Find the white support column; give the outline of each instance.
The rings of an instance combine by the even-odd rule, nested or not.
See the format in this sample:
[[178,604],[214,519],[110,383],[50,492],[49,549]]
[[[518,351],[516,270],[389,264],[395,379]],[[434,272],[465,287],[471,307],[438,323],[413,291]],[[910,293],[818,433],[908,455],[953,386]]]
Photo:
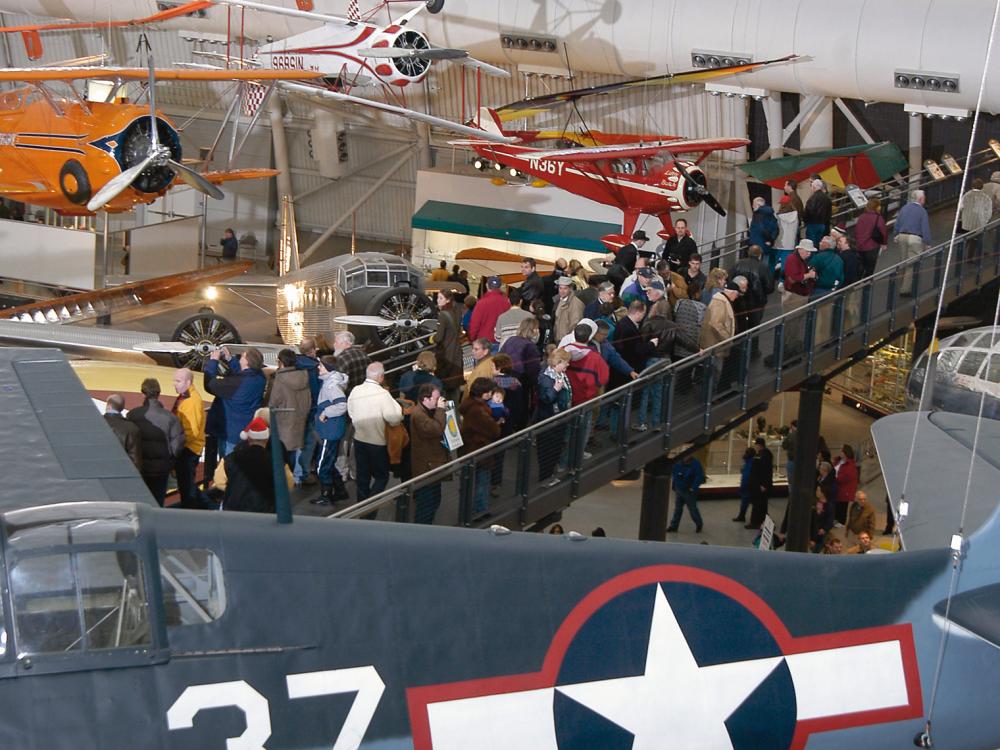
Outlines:
[[909,137],[908,156],[911,179],[911,183],[919,181],[923,165],[923,150],[922,146],[923,124],[924,123],[922,114],[910,115],[909,124]]
[[[767,124],[768,138],[770,147],[766,158],[774,159],[781,158],[784,154],[784,145],[783,124],[781,100],[781,92],[772,91],[764,101],[764,107]],[[776,210],[783,191],[772,188],[772,197],[771,204]]]

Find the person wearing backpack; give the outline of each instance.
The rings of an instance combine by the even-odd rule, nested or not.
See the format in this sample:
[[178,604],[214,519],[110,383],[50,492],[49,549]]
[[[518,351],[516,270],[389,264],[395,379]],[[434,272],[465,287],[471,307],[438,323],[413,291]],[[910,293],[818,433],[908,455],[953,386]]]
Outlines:
[[878,198],[872,198],[868,202],[865,210],[858,219],[854,229],[856,249],[862,265],[862,278],[870,276],[874,273],[880,251],[884,249],[888,240],[888,230],[884,219],[881,214],[881,204]]
[[348,499],[349,495],[341,475],[335,465],[340,443],[344,436],[347,424],[347,398],[344,390],[347,386],[348,376],[336,369],[336,358],[330,354],[320,360],[318,371],[321,386],[317,401],[314,424],[317,436],[321,442],[317,472],[321,487],[321,494],[310,502],[316,505],[328,506],[340,500]]

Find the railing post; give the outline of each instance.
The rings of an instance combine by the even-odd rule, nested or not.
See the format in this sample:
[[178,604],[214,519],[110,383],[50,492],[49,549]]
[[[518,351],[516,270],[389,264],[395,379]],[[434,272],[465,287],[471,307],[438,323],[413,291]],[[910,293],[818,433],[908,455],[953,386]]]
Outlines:
[[712,405],[715,383],[715,363],[716,355],[713,351],[702,363],[703,370],[702,393],[704,412],[704,430],[710,429]]
[[838,361],[842,358],[844,335],[844,328],[846,309],[846,296],[855,292],[841,292],[838,296],[834,303],[833,320],[833,331],[836,343],[835,348],[835,356]]
[[960,239],[955,240],[955,267],[954,271],[955,287],[955,292],[956,296],[960,296],[962,291],[964,266],[964,242]]
[[806,371],[807,376],[812,374],[812,369],[813,363],[816,333],[815,329],[816,327],[817,312],[816,307],[809,307],[805,313],[805,322],[803,334],[803,346],[805,355]]
[[460,526],[469,527],[471,523],[474,488],[474,467],[472,461],[466,461],[461,467],[460,471],[459,500],[459,517],[458,521]]
[[570,472],[571,478],[571,497],[576,498],[578,496],[580,469],[582,465],[584,448],[583,444],[585,433],[583,426],[585,414],[581,412],[574,415],[570,427],[570,433],[567,456],[569,464],[567,468]]
[[402,523],[413,523],[414,519],[415,511],[413,499],[410,489],[408,489],[396,497],[396,504],[395,521]]
[[628,435],[631,424],[631,408],[634,391],[634,386],[629,386],[620,402],[617,429],[617,434],[619,450],[619,473],[625,473],[628,469]]
[[670,438],[673,410],[673,401],[675,390],[676,375],[673,369],[671,368],[666,370],[664,375],[661,404],[660,412],[658,416],[662,431],[663,446],[666,451],[670,446]]
[[741,385],[740,404],[740,409],[746,410],[748,405],[749,381],[749,374],[753,341],[752,336],[747,335],[742,341],[739,359],[739,381]]
[[863,322],[863,327],[862,340],[863,346],[867,347],[870,343],[871,321],[873,302],[874,282],[869,281],[862,290],[862,295],[861,314]]
[[784,349],[784,335],[785,323],[783,322],[777,325],[775,329],[775,337],[772,357],[776,373],[775,376],[775,392],[781,392],[782,388],[782,376]]
[[521,498],[521,505],[519,513],[519,519],[522,529],[526,522],[530,480],[531,448],[533,440],[533,433],[529,433],[525,438],[520,441],[518,449],[518,458],[516,475],[517,491]]
[[899,285],[899,271],[897,267],[888,280],[887,301],[886,299],[887,310],[890,315],[890,320],[889,329],[894,331],[895,325],[895,314],[897,302],[897,289]]

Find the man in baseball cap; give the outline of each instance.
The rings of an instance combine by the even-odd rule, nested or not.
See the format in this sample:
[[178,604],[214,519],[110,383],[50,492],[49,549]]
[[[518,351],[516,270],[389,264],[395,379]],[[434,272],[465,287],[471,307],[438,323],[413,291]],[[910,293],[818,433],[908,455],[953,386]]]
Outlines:
[[468,334],[469,340],[486,339],[492,344],[496,344],[495,332],[498,318],[510,309],[510,302],[507,296],[501,291],[502,282],[500,278],[494,275],[489,277],[486,282],[486,291],[478,301],[473,309],[469,323]]

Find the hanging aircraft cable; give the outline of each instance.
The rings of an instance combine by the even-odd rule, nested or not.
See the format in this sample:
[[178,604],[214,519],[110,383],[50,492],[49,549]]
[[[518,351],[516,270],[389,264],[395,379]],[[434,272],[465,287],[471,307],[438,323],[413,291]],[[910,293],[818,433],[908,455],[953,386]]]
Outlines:
[[[579,109],[578,104],[578,97],[571,97],[570,102],[573,111],[579,119],[583,127],[583,133],[589,140],[591,144],[597,144],[597,140],[594,136],[592,131]],[[607,185],[609,189],[618,193],[619,199],[623,204],[625,203],[624,194],[620,185],[611,181],[604,170],[597,168],[600,179]],[[574,76],[569,57],[568,46],[564,41],[564,54],[568,73],[569,72],[571,81]],[[582,170],[581,173],[591,179],[595,179],[590,174],[588,170]]]
[[[985,400],[985,392],[980,395],[980,403],[972,445],[969,470],[964,491],[958,530],[951,538],[952,564],[951,577],[944,612],[944,621],[931,686],[931,695],[928,704],[924,730],[913,739],[915,746],[928,748],[933,746],[931,731],[933,716],[946,648],[951,627],[949,618],[952,603],[958,583],[965,546],[965,524],[974,467],[977,454]],[[936,340],[944,304],[944,297],[948,284],[948,274],[953,254],[968,178],[968,171],[963,171],[959,202],[955,213],[931,334],[931,341]],[[1000,0],[996,0],[977,100],[971,126],[966,164],[971,162],[986,86],[986,77],[990,64],[1000,11]],[[911,441],[898,507],[903,509],[921,421],[917,420]],[[995,341],[997,324],[1000,319],[1000,298],[998,298],[991,336],[991,350]],[[922,389],[927,389],[931,374],[932,358],[928,356]],[[900,509],[897,525],[897,535],[905,516]]]

